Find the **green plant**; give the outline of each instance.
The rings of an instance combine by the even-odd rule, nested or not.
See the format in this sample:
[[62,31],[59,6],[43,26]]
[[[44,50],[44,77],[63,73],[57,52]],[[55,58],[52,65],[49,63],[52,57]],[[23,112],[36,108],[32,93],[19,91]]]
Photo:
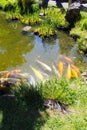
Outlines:
[[18,0],[18,5],[20,9],[21,13],[26,13],[26,14],[34,12],[33,11],[33,6],[32,6],[35,2],[35,0]]
[[25,102],[32,105],[39,105],[40,106],[42,104],[43,100],[39,91],[38,92],[37,86],[35,89],[35,87],[31,85],[29,86],[25,84],[21,84],[21,85],[15,88],[14,86],[11,90],[11,93],[15,95],[16,96],[16,100],[19,102],[24,102],[25,104]]
[[76,93],[74,89],[70,87],[70,83],[66,80],[61,78],[62,79],[53,78],[49,80],[44,83],[41,83],[39,86],[39,88],[43,98],[46,99],[53,99],[61,102],[67,104],[71,104],[75,102],[76,98]]
[[78,41],[78,45],[79,51],[80,49],[83,53],[87,53],[87,40],[82,38],[78,39],[77,43]]

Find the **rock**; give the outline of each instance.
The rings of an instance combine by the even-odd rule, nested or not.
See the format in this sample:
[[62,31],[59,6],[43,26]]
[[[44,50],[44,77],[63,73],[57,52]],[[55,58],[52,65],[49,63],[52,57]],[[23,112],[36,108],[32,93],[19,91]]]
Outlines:
[[83,39],[87,40],[87,36]]
[[66,114],[70,112],[66,104],[60,102],[55,100],[47,99],[48,100],[44,100],[44,105],[43,103],[44,107],[51,109],[54,109],[55,111],[55,109],[63,113],[64,114]]
[[31,28],[31,26],[25,26],[22,30],[23,34],[24,33],[30,32],[29,31]]
[[42,0],[42,6],[43,8],[47,8],[48,4],[48,1],[50,0]]
[[80,16],[81,18],[80,13],[80,3],[78,2],[74,2],[76,3],[72,3],[69,7],[66,13],[66,14],[65,18],[68,23],[69,21],[69,24],[73,26],[74,25],[76,21],[80,20]]
[[82,11],[87,12],[87,7],[86,7],[82,5],[80,7],[81,12]]
[[40,13],[39,16],[44,16],[44,13]]
[[59,111],[61,111],[61,107],[57,101],[53,100],[45,100],[43,105],[47,108],[54,109],[59,109]]

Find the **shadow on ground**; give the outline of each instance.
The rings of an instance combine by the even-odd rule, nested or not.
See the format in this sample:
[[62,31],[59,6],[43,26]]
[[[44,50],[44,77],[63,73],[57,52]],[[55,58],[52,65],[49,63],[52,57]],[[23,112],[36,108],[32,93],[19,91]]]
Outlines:
[[[32,94],[33,96],[30,95],[26,95],[30,93],[27,93],[25,96],[25,93],[22,97],[20,94],[19,98],[17,95],[17,98],[11,97],[0,97],[0,115],[1,113],[0,118],[0,130],[34,130],[38,129],[38,130],[44,125],[45,121],[42,114],[41,115],[42,107],[42,103],[43,101],[41,97],[38,92],[32,92]],[[46,115],[48,114],[44,113],[45,116],[48,116]],[[34,98],[32,97],[34,96]]]

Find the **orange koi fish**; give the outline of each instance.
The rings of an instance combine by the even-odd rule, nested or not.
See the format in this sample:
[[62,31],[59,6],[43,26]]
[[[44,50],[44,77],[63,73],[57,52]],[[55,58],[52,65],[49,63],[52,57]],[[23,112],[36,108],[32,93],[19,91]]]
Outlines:
[[59,56],[62,57],[66,62],[71,63],[72,63],[72,60],[69,58],[65,56],[61,55]]
[[10,76],[10,74],[16,74],[22,71],[18,69],[10,71],[4,71],[0,72],[0,77],[5,77],[3,78]]

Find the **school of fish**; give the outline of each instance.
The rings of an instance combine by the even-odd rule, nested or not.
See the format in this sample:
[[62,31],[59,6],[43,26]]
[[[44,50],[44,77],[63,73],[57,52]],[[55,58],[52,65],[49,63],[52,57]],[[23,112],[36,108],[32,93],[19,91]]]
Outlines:
[[[54,75],[58,77],[58,78],[65,77],[69,80],[73,78],[76,78],[80,76],[80,72],[78,68],[74,65],[72,60],[69,58],[65,56],[61,55],[60,54],[58,63],[54,65],[53,63],[51,66],[51,67],[45,63],[39,60],[36,60],[36,62],[38,65],[43,71],[43,72],[39,70],[38,70],[32,66],[31,65],[29,66],[33,72],[34,74],[34,76],[31,75],[27,73],[21,73],[21,70],[20,69],[16,70],[8,71],[4,71],[0,72],[0,89],[6,88],[5,87],[5,83],[9,83],[7,84],[8,86],[18,84],[20,84],[22,80],[23,81],[27,82],[28,86],[30,84],[34,86],[36,85],[36,80],[43,81],[43,82],[49,79],[51,75],[52,76]],[[35,75],[36,79],[34,77]]]

